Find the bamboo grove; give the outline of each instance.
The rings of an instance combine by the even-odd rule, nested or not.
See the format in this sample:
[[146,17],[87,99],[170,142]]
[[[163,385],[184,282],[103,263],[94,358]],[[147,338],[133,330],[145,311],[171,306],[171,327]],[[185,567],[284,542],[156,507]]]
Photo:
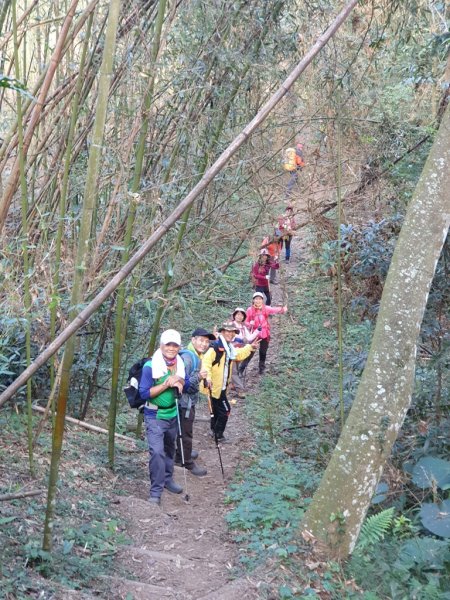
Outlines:
[[[318,3],[246,0],[210,3],[160,0],[90,0],[68,2],[3,0],[0,6],[1,131],[0,136],[1,325],[5,336],[25,332],[26,366],[87,305],[150,235],[163,223],[264,104],[326,28],[337,6],[324,0]],[[407,63],[403,54],[407,28],[419,36],[440,34],[440,15],[428,12],[427,2],[416,2],[416,18],[408,8],[386,0],[381,7],[370,4],[357,7],[349,20],[253,136],[239,148],[209,186],[88,322],[26,385],[30,469],[33,473],[32,400],[46,398],[52,407],[54,434],[44,548],[50,549],[59,456],[61,452],[65,411],[84,420],[94,399],[101,393],[108,411],[108,463],[114,469],[114,436],[118,401],[127,363],[143,347],[152,352],[163,319],[177,320],[193,296],[214,297],[215,280],[223,277],[231,263],[248,258],[247,238],[254,230],[269,225],[278,209],[283,187],[280,171],[280,151],[300,133],[318,153],[310,157],[311,168],[305,195],[309,206],[302,219],[321,225],[336,197],[336,166],[348,162],[339,185],[346,193],[377,180],[377,156],[383,152],[396,159],[420,141],[413,129],[400,141],[384,125],[395,122],[396,101],[376,92],[376,82],[384,75],[396,83]],[[432,85],[418,83],[415,92],[403,102],[417,102],[414,118],[423,120],[422,131],[436,123],[425,116],[439,114],[441,54],[431,44],[427,47],[436,71]],[[379,189],[372,188],[372,208],[376,205]],[[328,163],[322,162],[320,152],[326,152]],[[349,151],[349,140],[358,151]]]

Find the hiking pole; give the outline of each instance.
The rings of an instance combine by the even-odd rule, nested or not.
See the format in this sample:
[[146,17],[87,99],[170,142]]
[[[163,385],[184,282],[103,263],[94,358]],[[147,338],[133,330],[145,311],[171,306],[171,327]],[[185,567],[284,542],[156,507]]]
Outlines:
[[182,461],[182,466],[184,474],[184,478],[185,488],[186,493],[184,499],[187,503],[189,500],[189,498],[187,482],[187,478],[185,462],[182,434],[181,422],[179,408],[179,399],[180,393],[178,387],[174,387],[177,413],[178,433],[179,442]]
[[[220,465],[222,473],[223,480],[225,481],[224,470],[221,454],[220,446],[218,440],[217,436],[216,427],[214,427],[213,430],[216,447],[218,452]],[[207,388],[208,390],[207,396],[208,400],[208,405],[210,414],[211,422],[212,423],[214,416],[211,397],[211,392],[210,388]]]

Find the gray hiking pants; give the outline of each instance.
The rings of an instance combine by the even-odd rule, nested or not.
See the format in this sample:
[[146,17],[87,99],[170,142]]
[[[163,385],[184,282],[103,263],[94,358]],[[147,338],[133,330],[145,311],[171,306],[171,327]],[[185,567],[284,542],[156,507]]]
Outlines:
[[237,362],[239,363],[234,363],[233,366],[231,378],[231,382],[234,386],[237,391],[240,392],[244,392],[245,388],[244,383],[238,371],[238,365],[241,363]]
[[177,433],[177,418],[165,419],[157,419],[152,416],[144,415],[148,445],[150,456],[149,465],[150,483],[151,481],[150,494],[151,497],[161,497],[165,483],[171,481],[173,477],[174,466],[175,444]]

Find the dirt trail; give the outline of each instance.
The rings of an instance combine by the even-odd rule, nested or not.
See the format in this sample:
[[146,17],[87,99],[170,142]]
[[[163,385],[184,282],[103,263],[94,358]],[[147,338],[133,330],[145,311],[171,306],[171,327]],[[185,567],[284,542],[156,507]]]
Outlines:
[[[149,487],[146,453],[142,458],[142,472],[145,478],[134,482],[134,486],[129,488],[130,495],[126,497],[121,496],[118,511],[128,524],[127,534],[133,541],[132,547],[123,547],[119,556],[119,567],[125,567],[138,581],[122,580],[112,581],[118,598],[125,598],[129,592],[135,600],[150,600],[163,598],[182,599],[247,598],[257,598],[256,582],[245,579],[229,584],[232,579],[232,570],[237,561],[237,549],[229,537],[224,519],[226,509],[223,502],[226,486],[231,480],[242,453],[251,446],[252,440],[247,431],[243,408],[238,404],[234,407],[227,431],[231,443],[222,445],[221,449],[226,481],[222,479],[216,446],[209,434],[209,416],[203,402],[198,409],[195,427],[195,448],[201,453],[197,462],[208,469],[207,476],[199,478],[187,473],[187,489],[190,499],[185,503],[184,494],[176,495],[164,491],[161,508],[154,507],[147,502]],[[175,480],[184,487],[184,474],[181,468],[175,466]]]
[[[177,496],[164,491],[161,508],[154,507],[147,502],[149,491],[147,453],[140,454],[142,480],[128,480],[127,489],[130,495],[118,497],[118,511],[127,524],[127,534],[133,545],[121,547],[117,563],[118,570],[126,569],[131,579],[111,578],[111,585],[115,598],[141,600],[180,599],[187,600],[247,600],[260,598],[258,587],[267,574],[261,572],[235,579],[235,568],[238,564],[239,549],[229,535],[224,517],[228,509],[223,502],[227,484],[231,482],[244,452],[254,445],[243,404],[246,400],[238,400],[233,407],[226,434],[230,442],[221,446],[225,477],[223,482],[216,446],[209,434],[209,415],[205,401],[198,406],[194,434],[194,448],[200,452],[197,462],[208,469],[207,476],[199,478],[187,473],[187,491],[190,497],[189,503],[184,501],[184,493]],[[289,275],[299,267],[302,239],[294,239],[290,264],[284,266],[280,284],[272,287],[273,305],[285,302]],[[272,323],[272,338],[267,361],[267,373],[275,368],[278,333],[276,316]],[[258,363],[256,358],[250,363],[247,384],[248,392],[257,393],[260,377],[257,373]],[[181,468],[175,466],[175,480],[184,487],[184,474]]]

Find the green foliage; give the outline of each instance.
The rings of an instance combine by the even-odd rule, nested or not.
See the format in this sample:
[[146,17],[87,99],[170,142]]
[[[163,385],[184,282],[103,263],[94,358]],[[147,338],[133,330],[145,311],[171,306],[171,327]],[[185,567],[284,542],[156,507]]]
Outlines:
[[252,566],[265,560],[268,556],[285,557],[296,552],[299,548],[294,538],[305,508],[304,490],[315,484],[315,476],[307,470],[286,459],[267,444],[261,448],[263,455],[245,468],[245,478],[231,485],[226,501],[236,506],[225,516],[228,523],[235,533],[235,539],[242,547],[241,562]]
[[448,541],[416,537],[405,540],[387,534],[386,537],[362,552],[355,552],[351,558],[346,569],[347,575],[355,578],[357,584],[374,593],[380,598],[413,598],[419,600],[427,600],[431,598],[450,599],[450,549]]
[[0,328],[2,332],[0,339],[0,391],[2,391],[9,385],[26,366],[25,353],[25,336],[23,323],[18,319],[13,319],[4,317],[0,317]]
[[23,83],[14,78],[13,78],[2,73],[0,73],[0,87],[3,88],[10,89],[17,92],[23,96],[31,100],[36,100],[28,91]]
[[435,486],[444,490],[450,488],[450,463],[449,461],[432,456],[425,456],[418,461],[414,466],[412,473],[412,480],[414,484],[423,489],[426,488],[430,488]]
[[391,507],[367,518],[362,526],[357,546],[357,551],[363,551],[369,547],[376,545],[379,541],[383,539],[386,533],[391,526],[395,509]]
[[422,523],[425,528],[432,533],[441,537],[450,538],[450,500],[445,500],[439,503],[426,503],[422,504],[419,515]]

